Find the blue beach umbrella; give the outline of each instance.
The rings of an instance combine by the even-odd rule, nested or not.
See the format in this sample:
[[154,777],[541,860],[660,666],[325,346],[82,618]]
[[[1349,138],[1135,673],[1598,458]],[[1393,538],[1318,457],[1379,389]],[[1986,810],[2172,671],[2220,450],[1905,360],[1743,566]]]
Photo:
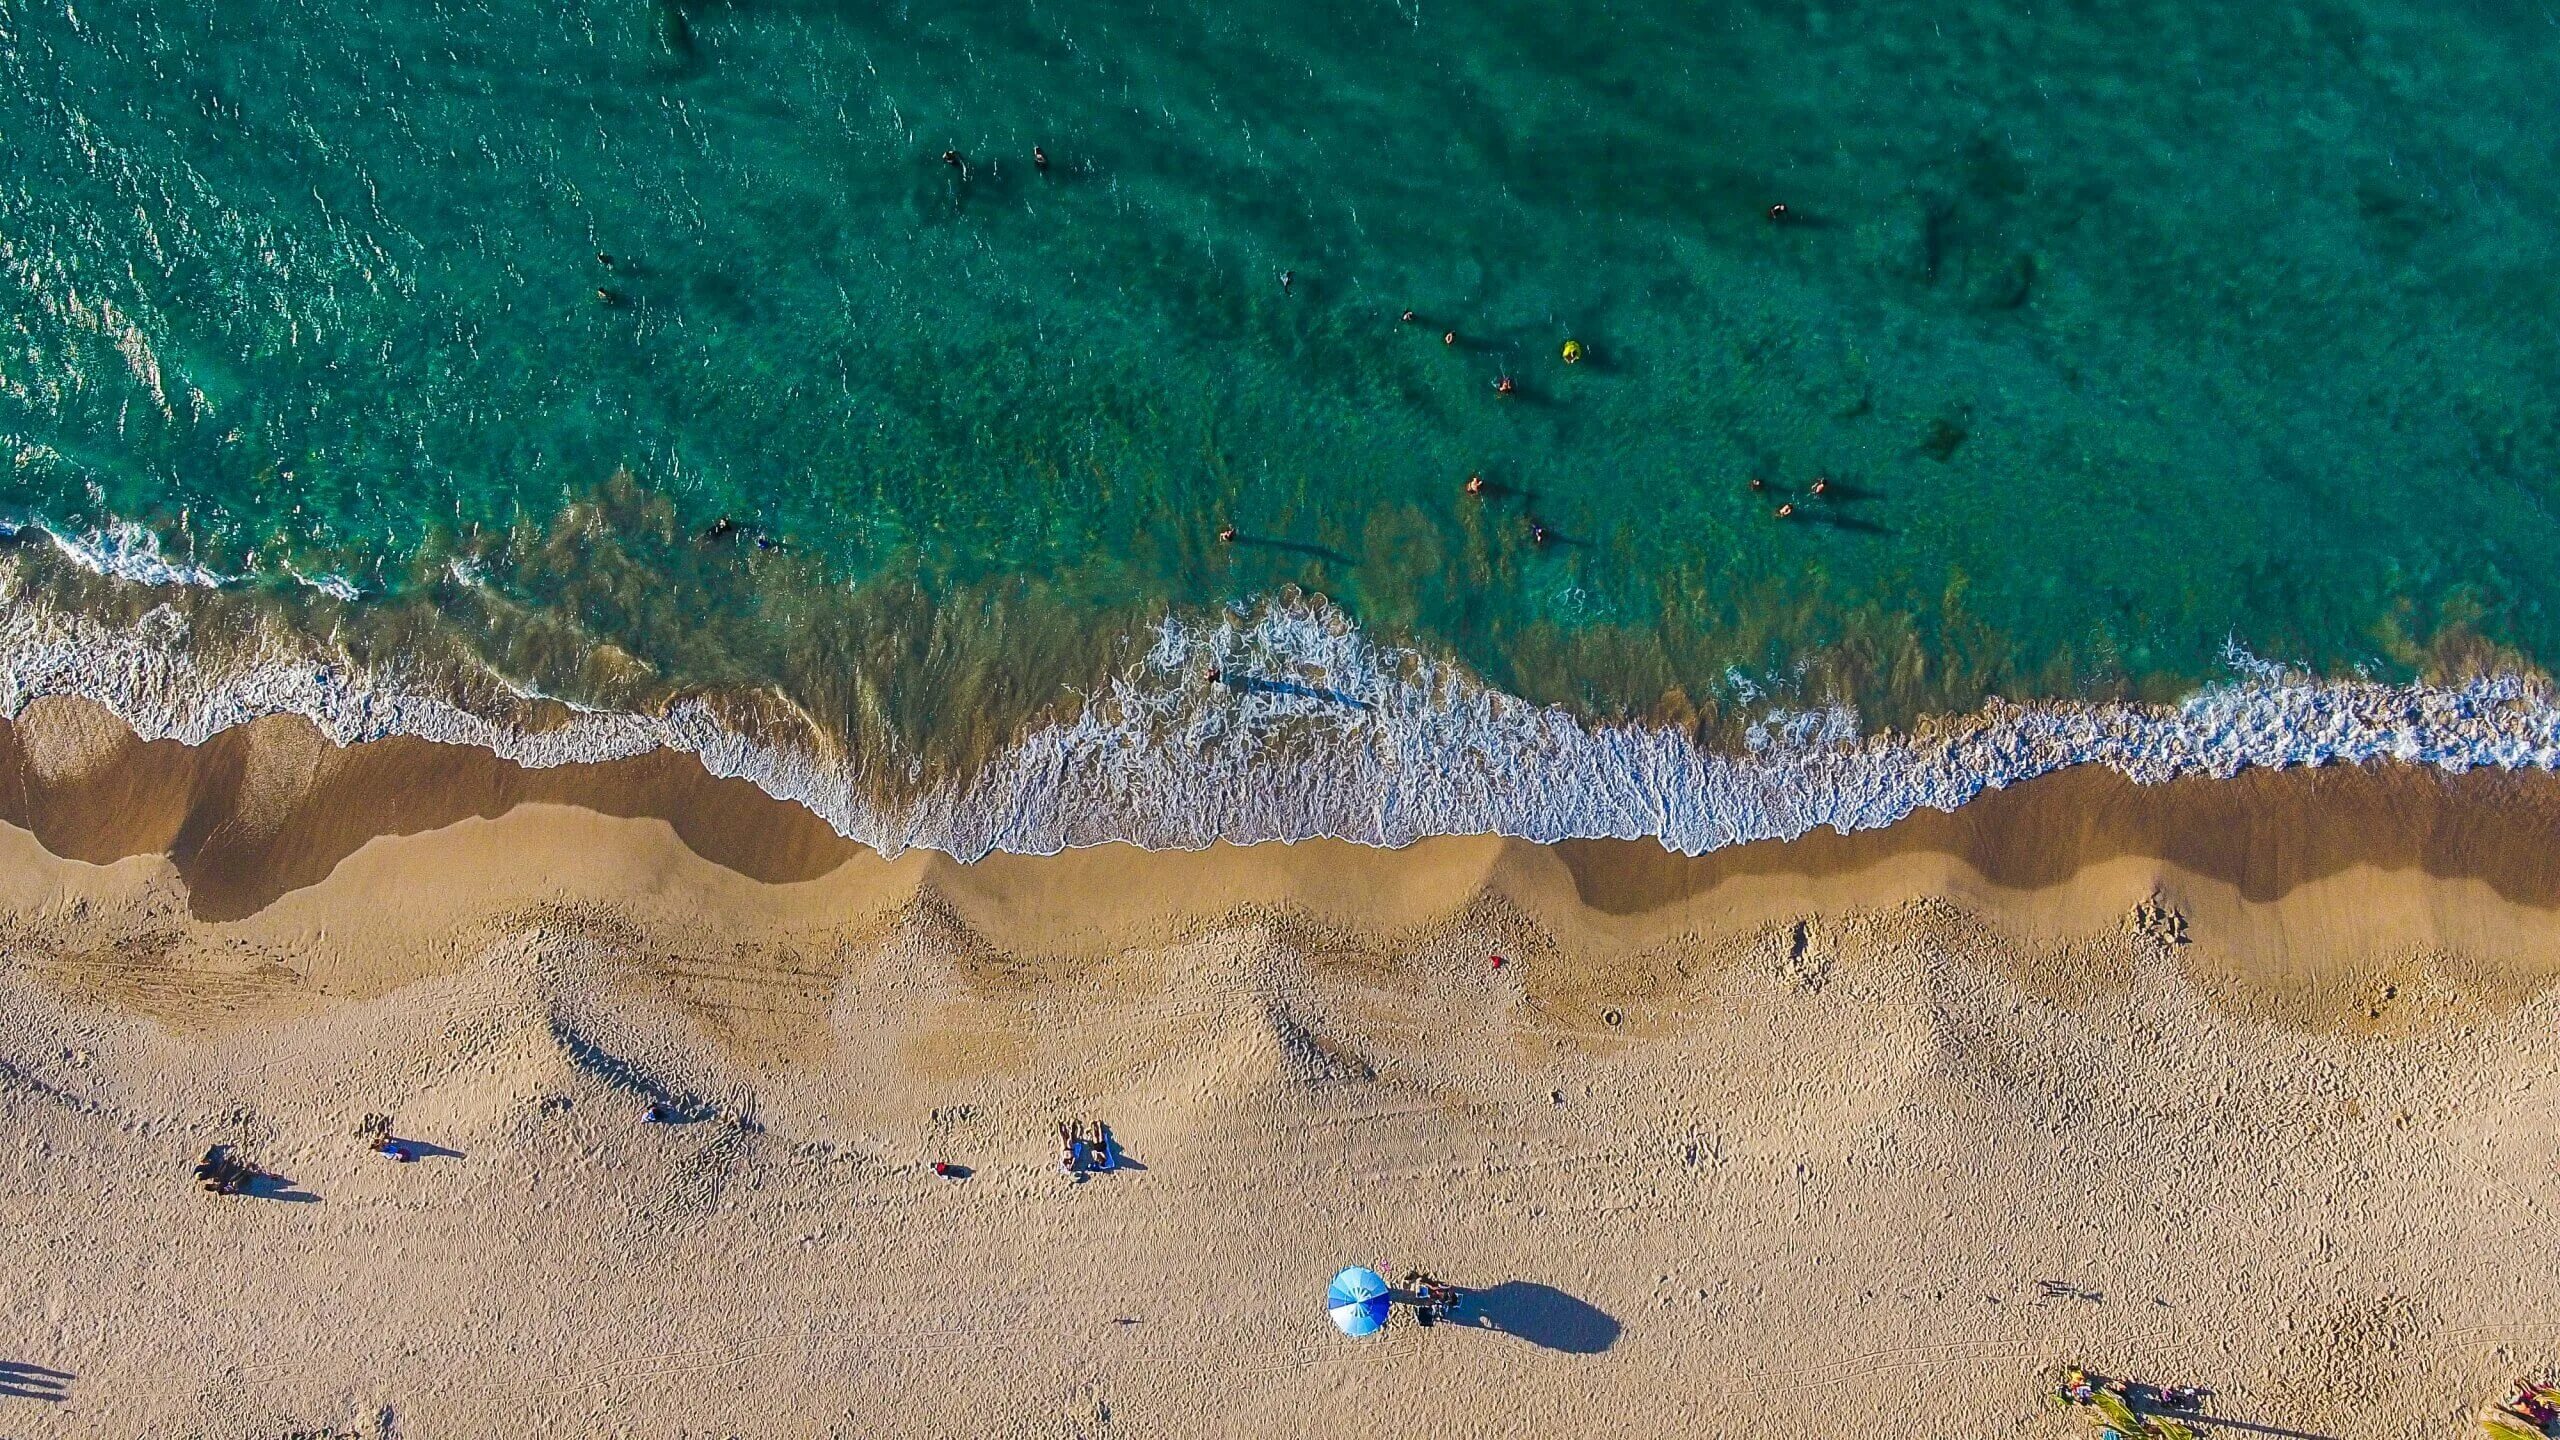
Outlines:
[[1386,1281],[1374,1271],[1355,1266],[1343,1269],[1333,1278],[1327,1293],[1328,1315],[1337,1328],[1348,1336],[1359,1337],[1376,1333],[1386,1325],[1390,1308],[1389,1289]]

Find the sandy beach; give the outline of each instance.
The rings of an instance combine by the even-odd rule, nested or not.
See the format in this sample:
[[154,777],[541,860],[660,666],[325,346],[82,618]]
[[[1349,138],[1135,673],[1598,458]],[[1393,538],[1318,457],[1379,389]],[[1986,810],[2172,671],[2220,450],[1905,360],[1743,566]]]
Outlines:
[[[299,719],[261,720],[198,748],[138,741],[101,710],[46,700],[0,730],[0,1212],[14,1276],[0,1294],[0,1436],[1545,1434],[2039,1436],[2081,1433],[2040,1394],[2062,1362],[2208,1388],[2214,1434],[2361,1437],[2464,1434],[2472,1407],[2517,1375],[2559,1364],[2560,779],[2402,769],[2296,771],[2148,786],[2074,769],[1883,830],[1677,857],[1652,844],[1436,839],[1395,852],[1332,844],[884,862],[799,811],[675,756],[535,772],[424,741],[335,749]],[[1325,1323],[1324,1282],[1343,1264],[1426,1270],[1475,1293],[1454,1323],[1351,1341]],[[1107,1121],[1129,1163],[1079,1182],[1055,1164],[1061,1121]],[[211,1143],[231,1144],[278,1178],[245,1197],[200,1194],[187,1169]],[[386,1113],[420,1158],[398,1164],[354,1138],[364,1114]]]

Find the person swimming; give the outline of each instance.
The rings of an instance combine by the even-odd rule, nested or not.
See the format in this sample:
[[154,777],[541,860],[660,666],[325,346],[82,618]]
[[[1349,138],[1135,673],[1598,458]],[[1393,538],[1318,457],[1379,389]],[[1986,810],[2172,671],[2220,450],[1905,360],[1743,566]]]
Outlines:
[[1230,523],[1221,526],[1217,533],[1217,538],[1220,543],[1233,543],[1238,537],[1237,527]]
[[1795,513],[1796,508],[1793,503],[1781,503],[1774,514],[1780,519],[1791,518]]
[[1044,148],[1035,145],[1032,150],[1032,159],[1036,170],[1046,172],[1049,168],[1049,159]]
[[1762,477],[1755,475],[1749,478],[1749,488],[1756,492],[1766,490],[1766,482]]
[[1497,377],[1492,386],[1497,393],[1506,396],[1515,394],[1517,390],[1516,381],[1506,373]]
[[1810,483],[1809,490],[1812,495],[1821,496],[1827,493],[1828,487],[1827,477],[1818,476]]
[[1784,224],[1789,218],[1790,214],[1789,207],[1783,203],[1777,203],[1770,206],[1766,212],[1769,222],[1775,224]]
[[1447,346],[1455,346],[1458,342],[1458,334],[1453,330],[1444,332],[1443,337],[1443,343]]
[[1419,318],[1418,314],[1414,309],[1406,308],[1401,313],[1399,318],[1401,323],[1410,324],[1417,322]]
[[946,149],[940,156],[941,163],[952,169],[961,169],[965,167],[965,162],[961,154],[955,149]]
[[1480,496],[1485,493],[1487,486],[1486,482],[1480,473],[1469,474],[1464,487],[1465,493],[1472,496]]
[[1295,271],[1290,269],[1284,269],[1281,273],[1279,279],[1284,295],[1292,293],[1295,279]]

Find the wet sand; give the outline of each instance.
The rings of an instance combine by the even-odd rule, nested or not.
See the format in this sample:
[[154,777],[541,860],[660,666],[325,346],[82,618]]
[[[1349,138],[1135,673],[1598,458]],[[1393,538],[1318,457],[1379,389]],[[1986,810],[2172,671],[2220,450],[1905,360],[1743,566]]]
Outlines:
[[[1391,853],[1338,844],[884,862],[797,810],[673,756],[538,772],[425,741],[333,748],[297,719],[260,721],[199,748],[137,741],[102,711],[45,700],[0,734],[0,1214],[20,1271],[0,1305],[0,1362],[67,1378],[0,1384],[0,1434],[836,1434],[1605,1433],[2069,1434],[2037,1401],[2039,1369],[2069,1359],[2216,1390],[2215,1412],[2285,1434],[2445,1434],[2507,1377],[2560,1359],[2549,1215],[2560,1198],[2560,782],[2543,775],[2335,769],[2139,787],[2103,770],[2071,770],[1879,831],[1676,857],[1651,844],[1442,839]],[[1323,1280],[1342,1263],[1422,1267],[1482,1293],[1462,1324],[1345,1341],[1321,1317]],[[214,1140],[237,1142],[292,1183],[266,1198],[199,1195],[185,1169]],[[1077,1184],[1054,1169],[1056,1124],[1108,1119],[1137,1166]],[[439,1152],[406,1166],[362,1151],[351,1131],[372,1110]]]

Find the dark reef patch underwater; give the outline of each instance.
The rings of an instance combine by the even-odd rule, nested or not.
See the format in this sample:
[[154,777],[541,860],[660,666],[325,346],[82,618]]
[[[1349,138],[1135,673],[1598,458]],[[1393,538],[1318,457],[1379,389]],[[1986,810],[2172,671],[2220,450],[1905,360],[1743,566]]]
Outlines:
[[335,734],[422,733],[541,759],[675,744],[883,844],[975,849],[1461,831],[1657,835],[1678,848],[1883,819],[2060,764],[2099,760],[2144,775],[2353,758],[2549,766],[2560,750],[2539,667],[2554,651],[2560,469],[2560,24],[2520,6],[2029,6],[1317,3],[1286,7],[762,1],[0,4],[0,591],[0,705],[85,693],[156,733],[199,736],[268,709],[310,713]]

